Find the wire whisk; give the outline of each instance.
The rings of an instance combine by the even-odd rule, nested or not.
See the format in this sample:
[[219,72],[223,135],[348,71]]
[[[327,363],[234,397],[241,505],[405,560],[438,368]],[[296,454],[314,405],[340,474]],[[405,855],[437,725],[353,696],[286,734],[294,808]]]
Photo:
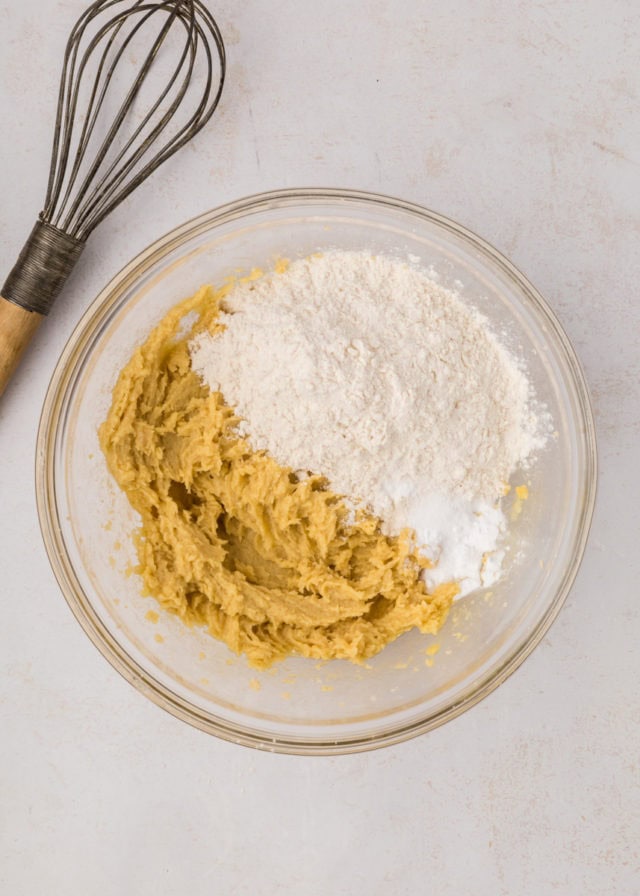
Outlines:
[[[124,0],[100,0],[86,10],[72,30],[66,49],[59,95],[48,189],[41,218],[82,240],[127,196],[160,165],[194,136],[210,119],[218,103],[224,82],[225,58],[222,38],[215,20],[200,0],[166,0],[154,3],[139,0],[131,6]],[[143,31],[148,30],[152,19],[159,22],[157,32],[142,63],[131,73],[123,101],[113,113],[113,121],[85,172],[83,167],[100,115],[128,51]],[[183,29],[182,40],[173,48],[177,58],[168,83],[157,88],[158,94],[132,132],[123,139],[114,157],[110,158],[149,72],[163,45],[179,26]],[[169,135],[161,148],[150,154],[158,139],[174,120],[197,72],[202,78],[201,93],[190,116]],[[82,83],[94,65],[96,71],[84,113],[78,105],[82,99]],[[219,65],[219,78],[215,79],[212,46],[216,48]],[[204,72],[196,70],[203,60]]]
[[[82,14],[71,32],[65,51],[46,198],[38,220],[2,290],[0,302],[0,393],[38,321],[20,317],[19,311],[38,316],[47,314],[81,253],[88,235],[142,182],[204,127],[218,106],[225,78],[226,62],[222,36],[216,22],[202,0],[97,0]],[[12,338],[11,330],[29,331],[26,339]]]

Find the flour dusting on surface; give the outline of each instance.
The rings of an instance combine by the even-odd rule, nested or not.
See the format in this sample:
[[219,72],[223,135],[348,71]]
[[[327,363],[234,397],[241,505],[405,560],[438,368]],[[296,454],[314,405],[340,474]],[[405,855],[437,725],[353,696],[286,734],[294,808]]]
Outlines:
[[190,345],[192,367],[210,388],[220,392],[243,419],[241,427],[255,449],[266,449],[277,461],[301,473],[324,474],[334,490],[371,509],[382,520],[384,532],[397,533],[406,526],[415,530],[417,542],[435,564],[424,576],[429,587],[456,578],[463,594],[494,582],[501,573],[500,540],[507,526],[499,503],[508,479],[545,443],[541,415],[534,410],[532,390],[526,374],[490,328],[484,316],[414,266],[392,257],[336,251],[296,261],[286,269],[235,286],[224,299],[223,333],[198,335]]

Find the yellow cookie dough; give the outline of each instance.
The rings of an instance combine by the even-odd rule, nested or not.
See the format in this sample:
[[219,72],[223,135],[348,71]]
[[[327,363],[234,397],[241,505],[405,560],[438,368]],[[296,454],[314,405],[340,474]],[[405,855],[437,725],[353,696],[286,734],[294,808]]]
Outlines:
[[[226,289],[205,288],[170,312],[135,353],[119,377],[107,419],[100,428],[100,441],[111,472],[142,519],[136,542],[144,591],[188,624],[202,625],[259,669],[291,654],[322,659],[339,658],[361,661],[375,654],[391,641],[414,626],[429,634],[438,631],[458,590],[456,583],[444,584],[429,594],[419,575],[429,562],[417,553],[408,530],[393,538],[381,534],[379,520],[360,510],[353,520],[343,499],[328,488],[327,481],[316,475],[302,480],[264,452],[255,451],[236,431],[238,419],[219,392],[211,392],[191,369],[187,341],[203,328],[219,332],[217,317]],[[185,332],[185,320],[195,320]]]

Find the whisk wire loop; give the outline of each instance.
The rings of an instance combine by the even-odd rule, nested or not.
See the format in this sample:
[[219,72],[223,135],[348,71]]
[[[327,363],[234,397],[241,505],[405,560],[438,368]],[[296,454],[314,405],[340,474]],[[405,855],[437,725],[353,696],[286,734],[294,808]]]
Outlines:
[[[72,50],[67,78],[63,77],[60,90],[60,108],[68,110],[68,117],[61,116],[67,124],[64,130],[65,137],[62,155],[64,162],[59,171],[59,181],[60,187],[65,177],[73,135],[82,76],[96,48],[109,31],[114,30],[102,54],[89,99],[84,121],[64,195],[58,206],[58,221],[62,218],[80,170],[110,83],[117,65],[136,33],[153,13],[149,12],[130,33],[123,42],[109,68],[102,84],[101,80],[111,48],[128,15],[126,11],[101,28],[84,52],[79,64],[78,77],[75,79],[75,68],[80,44],[76,42]],[[85,192],[103,161],[141,85],[147,70],[136,75],[132,88],[114,117],[113,122],[84,179],[84,183],[68,213],[68,220],[71,222]],[[52,197],[55,206],[59,194]],[[100,184],[96,184],[93,189],[99,189]]]
[[[142,158],[152,144],[169,123],[179,108],[187,92],[195,60],[193,54],[189,54],[190,44],[186,44],[174,71],[170,83],[166,86],[145,117],[94,186],[94,198],[86,201],[81,208],[79,201],[70,210],[70,215],[77,213],[78,227],[82,225],[92,213],[100,211],[112,191],[119,186]],[[139,78],[133,83],[101,148],[95,170],[89,176],[93,177],[105,156],[125,118],[127,110],[135,98],[171,23],[167,22],[143,64]],[[128,159],[128,165],[118,171],[117,166],[135,144],[136,141],[151,122],[154,115],[172,89],[187,59],[188,68],[176,96],[159,120]],[[96,215],[96,224],[102,219]]]

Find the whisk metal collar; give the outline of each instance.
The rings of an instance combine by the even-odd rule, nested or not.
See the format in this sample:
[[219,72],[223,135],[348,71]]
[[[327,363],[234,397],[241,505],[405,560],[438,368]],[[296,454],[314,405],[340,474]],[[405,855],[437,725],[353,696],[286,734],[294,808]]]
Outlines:
[[47,315],[84,248],[84,242],[65,233],[49,223],[37,221],[4,285],[1,294],[3,298],[31,312]]

